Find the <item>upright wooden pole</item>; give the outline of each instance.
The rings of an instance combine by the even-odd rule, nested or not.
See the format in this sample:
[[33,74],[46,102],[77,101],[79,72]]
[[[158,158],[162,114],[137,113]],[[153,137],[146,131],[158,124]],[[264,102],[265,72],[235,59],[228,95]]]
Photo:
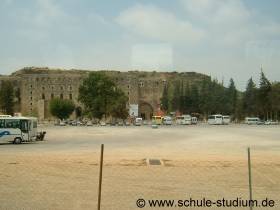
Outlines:
[[98,196],[98,206],[97,210],[100,210],[101,208],[101,199],[102,183],[103,167],[103,160],[104,148],[104,144],[102,144],[101,147],[100,165],[99,177],[99,181]]
[[[249,180],[249,194],[250,204],[254,203],[250,201],[252,201],[252,178],[251,165],[251,161],[250,148],[248,148],[248,164]],[[252,205],[250,205],[250,210],[254,209],[253,208]]]

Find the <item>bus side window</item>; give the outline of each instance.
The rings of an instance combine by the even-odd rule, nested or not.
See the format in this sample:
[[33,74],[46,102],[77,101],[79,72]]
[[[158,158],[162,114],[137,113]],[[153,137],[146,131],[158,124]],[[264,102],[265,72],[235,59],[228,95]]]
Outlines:
[[6,119],[5,122],[5,128],[9,128],[14,129],[20,128],[20,121],[19,120],[11,119]]
[[4,128],[5,126],[5,120],[1,119],[0,120],[0,128]]

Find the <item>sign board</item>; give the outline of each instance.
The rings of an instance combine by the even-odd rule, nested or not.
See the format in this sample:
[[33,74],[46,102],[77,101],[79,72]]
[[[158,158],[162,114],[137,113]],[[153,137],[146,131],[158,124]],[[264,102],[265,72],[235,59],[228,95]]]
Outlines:
[[129,107],[129,115],[132,117],[138,117],[138,104],[130,104]]

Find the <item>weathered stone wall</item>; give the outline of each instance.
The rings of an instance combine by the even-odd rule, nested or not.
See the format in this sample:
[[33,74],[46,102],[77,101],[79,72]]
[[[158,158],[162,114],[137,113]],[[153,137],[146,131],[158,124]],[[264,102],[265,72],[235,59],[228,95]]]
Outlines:
[[[33,68],[25,68],[14,73],[10,76],[0,76],[0,86],[1,84],[1,80],[12,80],[15,84],[15,90],[17,87],[20,91],[20,98],[18,110],[24,115],[38,116],[41,120],[51,118],[49,111],[49,102],[52,98],[59,97],[65,99],[69,99],[73,100],[75,104],[79,106],[78,97],[79,86],[84,78],[88,75],[89,71],[73,70],[65,70],[31,67]],[[156,111],[160,105],[160,99],[162,96],[164,86],[169,82],[184,81],[189,83],[199,81],[208,76],[191,72],[187,73],[179,73],[147,72],[131,71],[127,72],[111,71],[104,71],[107,75],[111,77],[128,96],[130,104],[139,104],[139,115],[147,119],[151,117],[152,113]]]
[[[21,108],[21,92],[20,94],[21,90],[21,82],[17,77],[11,76],[6,76],[0,75],[0,90],[2,85],[2,84],[4,81],[8,81],[12,82],[13,88],[14,88],[15,96],[15,112],[20,112]],[[1,114],[1,109],[0,112]]]

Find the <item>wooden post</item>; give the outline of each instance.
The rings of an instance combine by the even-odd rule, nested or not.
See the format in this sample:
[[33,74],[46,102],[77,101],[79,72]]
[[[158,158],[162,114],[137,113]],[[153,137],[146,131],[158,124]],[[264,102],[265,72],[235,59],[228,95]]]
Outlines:
[[104,148],[104,144],[102,144],[101,147],[100,165],[99,177],[99,181],[98,196],[98,206],[97,210],[100,210],[101,208],[101,197],[102,183],[103,167],[103,160]]
[[[251,165],[251,161],[250,148],[248,148],[248,170],[249,174],[248,172],[249,176],[249,195],[250,203],[251,205],[252,204],[251,200],[252,202],[252,180]],[[250,209],[251,210],[254,208],[250,205]]]

